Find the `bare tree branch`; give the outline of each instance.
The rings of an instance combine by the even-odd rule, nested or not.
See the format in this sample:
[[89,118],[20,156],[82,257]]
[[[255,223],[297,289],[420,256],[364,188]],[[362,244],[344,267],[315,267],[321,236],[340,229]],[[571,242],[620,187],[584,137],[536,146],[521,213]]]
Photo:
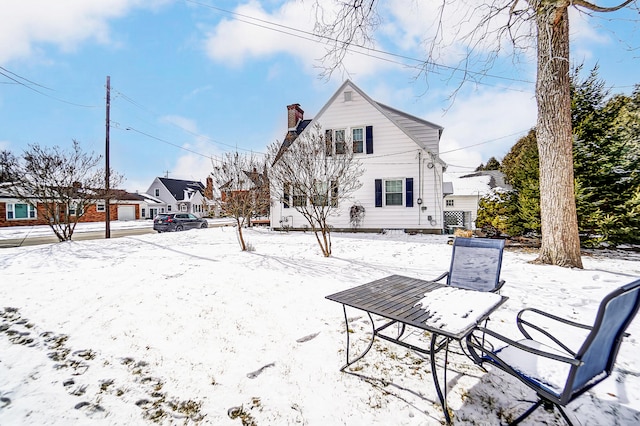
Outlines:
[[327,144],[321,127],[317,122],[313,128],[309,128],[283,151],[281,144],[276,142],[268,148],[269,159],[277,159],[269,171],[269,178],[273,194],[282,194],[288,203],[306,219],[325,257],[331,256],[331,246],[329,218],[338,214],[340,205],[350,200],[351,195],[362,186],[359,178],[364,174],[360,162],[356,160],[353,154],[352,144],[345,140],[344,153],[327,152]]

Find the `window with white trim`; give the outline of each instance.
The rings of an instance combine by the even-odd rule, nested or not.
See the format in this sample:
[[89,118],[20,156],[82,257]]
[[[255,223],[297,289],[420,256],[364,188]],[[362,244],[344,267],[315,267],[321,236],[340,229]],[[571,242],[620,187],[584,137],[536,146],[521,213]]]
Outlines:
[[403,179],[395,179],[393,180],[385,180],[384,184],[385,195],[384,193],[385,205],[390,206],[403,206]]
[[448,199],[446,200],[445,201],[445,206],[448,207],[454,207],[454,200],[452,199]]
[[171,212],[172,208],[172,206],[170,205],[167,206],[167,211],[170,212]]
[[6,219],[9,220],[34,219],[38,218],[37,217],[36,209],[32,206],[28,204],[24,203],[6,203]]
[[105,212],[105,203],[103,202],[99,202],[97,203],[96,204],[96,211],[99,212]]
[[160,191],[157,187],[154,192],[154,193],[157,198],[160,194]]
[[293,187],[292,203],[293,207],[303,207],[307,205],[307,202],[306,195],[303,190],[299,187],[295,185]]
[[356,153],[363,153],[364,151],[364,129],[361,127],[357,128],[352,128],[352,132],[353,152]]
[[82,204],[79,202],[77,203],[70,203],[68,209],[68,215],[71,216],[80,216],[84,213],[84,209]]
[[345,130],[343,129],[339,129],[341,130],[334,130],[335,152],[337,154],[345,154],[346,150],[345,134]]

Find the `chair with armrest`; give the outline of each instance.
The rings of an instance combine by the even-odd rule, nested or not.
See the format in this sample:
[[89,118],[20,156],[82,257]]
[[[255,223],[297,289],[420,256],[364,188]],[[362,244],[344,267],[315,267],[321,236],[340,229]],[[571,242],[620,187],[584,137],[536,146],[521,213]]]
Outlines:
[[446,284],[454,287],[482,291],[499,292],[505,281],[500,279],[500,273],[505,240],[501,239],[471,238],[456,237],[453,243],[452,257],[449,271],[445,272],[433,281],[439,281],[446,278]]
[[[623,337],[627,336],[625,331],[635,316],[640,305],[640,278],[609,293],[601,302],[593,326],[580,324],[561,317],[549,314],[537,309],[527,308],[520,311],[517,316],[517,326],[525,339],[515,341],[486,328],[478,327],[466,337],[468,348],[474,361],[479,364],[488,363],[497,367],[512,375],[536,392],[538,401],[510,424],[517,425],[543,404],[546,409],[557,408],[567,423],[573,425],[563,407],[605,379],[611,374]],[[557,330],[567,327],[577,332],[583,331],[586,335],[577,351],[572,350],[570,344],[558,337]],[[536,317],[554,324],[555,335],[533,321],[530,317]],[[479,333],[488,337],[484,343],[474,335]],[[535,334],[538,340],[533,338],[531,334]]]

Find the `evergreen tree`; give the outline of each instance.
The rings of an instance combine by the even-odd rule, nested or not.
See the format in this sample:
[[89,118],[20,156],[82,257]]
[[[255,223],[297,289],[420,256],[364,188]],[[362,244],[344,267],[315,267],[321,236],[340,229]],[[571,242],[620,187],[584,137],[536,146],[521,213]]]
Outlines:
[[501,169],[505,175],[506,179],[514,188],[514,196],[507,200],[514,205],[507,208],[512,213],[508,219],[506,232],[511,235],[521,235],[525,233],[534,233],[539,234],[541,228],[540,217],[539,163],[538,150],[535,130],[531,130],[528,134],[522,138],[513,146],[508,154],[503,158]]

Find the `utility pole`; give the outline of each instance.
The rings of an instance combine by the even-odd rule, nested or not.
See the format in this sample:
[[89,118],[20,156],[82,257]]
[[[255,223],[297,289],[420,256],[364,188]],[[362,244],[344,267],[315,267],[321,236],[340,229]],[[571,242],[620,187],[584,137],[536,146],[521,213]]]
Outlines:
[[110,150],[109,146],[110,122],[110,76],[106,76],[106,123],[105,158],[105,234],[105,238],[110,239],[110,167],[109,154]]

